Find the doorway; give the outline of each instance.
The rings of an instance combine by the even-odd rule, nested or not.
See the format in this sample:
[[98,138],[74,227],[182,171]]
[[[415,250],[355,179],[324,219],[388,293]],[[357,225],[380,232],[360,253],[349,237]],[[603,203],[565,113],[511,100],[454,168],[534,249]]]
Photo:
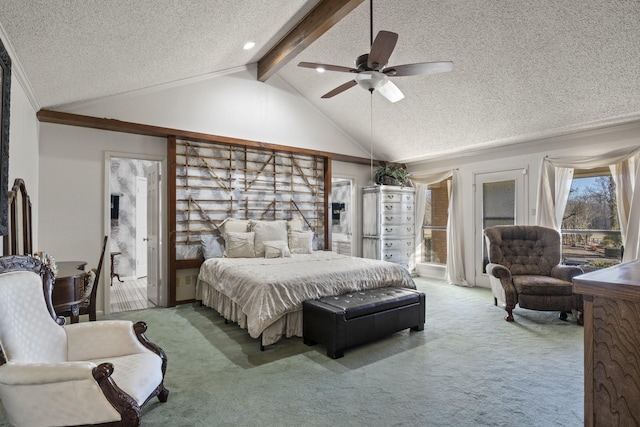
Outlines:
[[[152,233],[155,237],[154,250],[159,244],[160,235],[159,231],[152,232],[149,227],[159,230],[162,223],[158,200],[160,183],[161,160],[114,155],[108,155],[108,187],[112,203],[110,221],[108,226],[109,244],[110,267],[109,288],[105,294],[105,313],[135,310],[163,304],[160,270],[149,275],[149,265],[156,269],[163,264],[159,259],[150,260],[148,256],[149,238]],[[161,257],[161,252],[155,250],[152,256]],[[150,201],[149,194],[150,187],[155,192]],[[149,212],[149,202],[156,202]],[[149,215],[153,215],[155,221],[149,222]],[[113,200],[117,200],[117,207],[113,206]],[[149,182],[150,177],[155,182]]]
[[490,287],[489,278],[486,273],[487,257],[483,232],[484,228],[497,225],[516,225],[525,223],[527,208],[526,204],[527,198],[525,193],[527,186],[527,169],[518,169],[498,172],[482,173],[474,175],[475,201],[475,258],[475,282],[476,286]]
[[344,255],[353,255],[355,247],[353,243],[353,232],[355,205],[354,184],[354,179],[350,178],[332,177],[331,206],[331,233],[332,251]]

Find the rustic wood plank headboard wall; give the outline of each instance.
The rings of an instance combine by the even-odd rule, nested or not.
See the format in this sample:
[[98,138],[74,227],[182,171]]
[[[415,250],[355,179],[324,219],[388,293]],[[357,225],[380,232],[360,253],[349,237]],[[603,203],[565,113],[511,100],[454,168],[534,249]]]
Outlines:
[[272,220],[289,220],[300,216],[318,238],[316,249],[321,250],[325,248],[326,211],[325,206],[325,157],[302,153],[286,152],[270,149],[177,139],[175,160],[176,176],[176,216],[175,243],[177,260],[202,259],[201,238],[211,234],[219,234],[218,228],[226,218]]

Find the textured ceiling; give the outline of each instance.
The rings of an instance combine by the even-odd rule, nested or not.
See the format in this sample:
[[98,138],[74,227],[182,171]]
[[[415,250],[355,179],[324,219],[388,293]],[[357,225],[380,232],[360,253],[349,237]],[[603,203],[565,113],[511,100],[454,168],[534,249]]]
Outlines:
[[[352,66],[355,57],[369,50],[369,4],[367,0],[277,73],[366,150],[372,144],[375,157],[399,161],[410,161],[467,150],[478,145],[486,147],[519,140],[531,135],[586,128],[595,124],[640,118],[640,1],[636,0],[400,0],[374,0],[374,33],[382,29],[399,33],[399,39],[389,64],[452,60],[455,68],[449,73],[393,79],[406,98],[393,104],[356,86],[331,99],[320,99],[321,95],[352,78],[350,74],[331,72],[322,74],[295,66],[302,61]],[[48,108],[216,72],[256,61],[318,2],[297,0],[205,0],[179,1],[165,0],[125,1],[1,0],[0,21],[41,105]],[[248,38],[257,41],[257,50],[246,52],[239,49]]]

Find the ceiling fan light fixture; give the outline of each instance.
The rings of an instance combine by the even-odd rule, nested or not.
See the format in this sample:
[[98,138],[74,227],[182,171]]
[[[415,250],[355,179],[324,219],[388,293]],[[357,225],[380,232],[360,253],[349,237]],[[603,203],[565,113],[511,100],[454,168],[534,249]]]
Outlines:
[[376,90],[387,82],[387,76],[381,72],[373,71],[364,71],[359,73],[354,77],[359,86],[369,91]]

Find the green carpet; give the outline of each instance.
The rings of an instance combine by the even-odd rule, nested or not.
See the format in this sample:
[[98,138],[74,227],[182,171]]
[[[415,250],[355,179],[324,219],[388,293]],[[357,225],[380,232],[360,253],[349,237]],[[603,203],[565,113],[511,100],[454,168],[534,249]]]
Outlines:
[[285,339],[261,352],[257,341],[234,324],[228,324],[212,309],[188,305],[167,309],[156,308],[115,314],[109,318],[143,320],[149,324],[147,336],[165,349],[168,356],[168,368],[165,384],[170,391],[169,400],[163,404],[154,399],[143,408],[142,426],[545,426],[583,426],[583,330],[570,315],[568,322],[559,321],[557,313],[537,312],[517,308],[514,312],[516,323],[503,321],[504,311],[494,305],[490,291],[482,288],[462,288],[420,278],[415,282],[427,296],[427,319],[424,332],[403,331],[380,341],[346,351],[343,359],[328,359],[323,346],[306,347],[300,338]]

